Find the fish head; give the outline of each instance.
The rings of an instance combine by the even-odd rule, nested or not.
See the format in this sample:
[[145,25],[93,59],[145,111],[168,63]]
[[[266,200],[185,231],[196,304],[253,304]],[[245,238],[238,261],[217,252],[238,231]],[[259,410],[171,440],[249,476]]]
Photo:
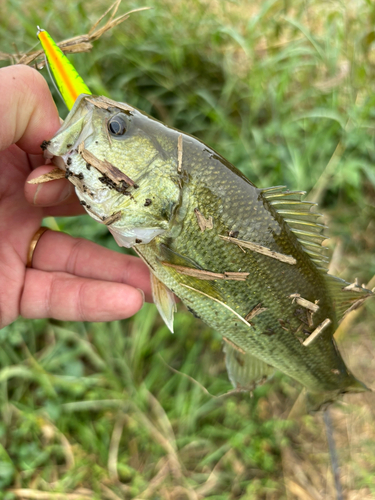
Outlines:
[[180,196],[180,184],[177,166],[177,133],[145,114],[126,104],[113,101],[108,98],[82,94],[77,100],[61,128],[49,142],[45,151],[45,156],[52,159],[53,164],[66,171],[66,177],[74,184],[76,193],[82,205],[95,220],[106,224],[120,246],[130,247],[137,244],[145,244],[168,229]]

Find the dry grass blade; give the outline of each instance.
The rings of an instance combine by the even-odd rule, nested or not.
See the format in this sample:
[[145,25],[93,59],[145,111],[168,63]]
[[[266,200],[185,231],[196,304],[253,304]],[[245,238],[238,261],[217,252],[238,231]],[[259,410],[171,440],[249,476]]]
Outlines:
[[303,343],[304,346],[308,346],[331,324],[331,319],[327,318],[319,325]]
[[113,11],[110,17],[109,22],[111,22],[116,13],[121,2],[121,0],[116,0],[99,18],[90,29],[88,35],[90,36],[95,30],[100,23],[104,18],[111,10]]
[[244,323],[251,328],[251,324],[250,324],[241,316],[229,306],[223,302],[203,292],[185,284],[181,284],[181,286],[182,286],[198,293],[218,303],[227,309],[237,317]]
[[[323,196],[327,189],[330,181],[333,176],[338,165],[346,150],[346,146],[343,141],[340,140],[337,145],[331,157],[322,173],[317,181],[309,193],[307,198],[314,202],[318,203],[322,200]],[[353,119],[349,118],[345,126],[345,131],[348,131],[352,124],[352,120]],[[361,95],[358,93],[356,99],[356,105]]]
[[320,307],[316,304],[301,297],[300,294],[292,294],[288,297],[291,298],[296,301],[296,303],[309,310],[313,312],[314,313],[318,311]]
[[362,290],[358,282],[358,281],[357,277],[354,282],[350,284],[343,288],[343,291],[354,291],[360,293],[362,292]]
[[[335,333],[335,339],[337,340],[345,335],[350,329],[355,319],[359,316],[360,312],[359,307],[354,310],[348,311],[346,312]],[[371,290],[375,284],[375,274],[371,280],[367,283],[366,288]]]
[[94,496],[94,492],[90,492],[90,494],[76,493],[56,493],[48,492],[32,489],[17,488],[8,491],[20,499],[41,500],[91,500]]
[[220,476],[220,468],[223,462],[225,461],[233,455],[235,455],[233,448],[230,448],[218,461],[212,470],[209,476],[205,482],[195,490],[202,498],[206,498],[206,496],[220,484],[221,477]]
[[47,420],[43,421],[42,419],[41,425],[41,429],[44,436],[47,442],[55,436],[60,439],[61,445],[63,449],[63,452],[65,456],[66,465],[67,469],[74,467],[75,463],[74,455],[71,444],[65,435],[54,425],[53,425],[51,421]]
[[56,168],[51,171],[45,174],[41,175],[36,178],[27,181],[28,184],[40,184],[44,183],[65,178],[65,172],[59,168]]
[[[90,30],[89,35],[90,40],[94,41],[101,37],[105,32],[120,24],[127,19],[133,13],[151,9],[148,7],[141,7],[143,8],[134,9],[120,16],[115,19],[111,16],[107,23],[101,28],[100,28],[95,31]],[[115,4],[120,3],[119,1]]]
[[108,470],[110,478],[116,481],[119,481],[118,470],[117,472],[118,453],[119,447],[124,425],[126,419],[124,415],[122,415],[116,420],[112,434],[109,448],[108,459]]
[[66,54],[81,53],[86,52],[90,52],[90,51],[93,47],[94,46],[90,43],[85,41],[79,41],[74,43],[74,45],[69,45],[63,46],[65,55]]
[[[89,52],[94,46],[90,43],[100,38],[104,33],[125,21],[133,13],[149,10],[151,7],[143,7],[131,10],[114,19],[113,19],[119,7],[121,0],[118,0],[110,6],[100,18],[96,21],[87,34],[76,36],[57,43],[57,44],[64,53],[68,53]],[[24,64],[28,65],[32,63],[37,59],[44,56],[44,51],[40,49],[41,50],[34,50],[23,54],[18,52],[13,54],[0,52],[0,60],[10,60],[12,64]],[[103,27],[96,29],[100,23],[110,11],[113,11],[110,17]]]
[[91,99],[88,97],[86,97],[86,101],[87,101],[99,108],[104,109],[108,109],[112,107],[120,109],[126,112],[133,111],[134,111],[134,108],[125,103],[118,102],[104,96],[98,96],[95,100]]
[[199,387],[200,387],[205,394],[213,398],[217,398],[219,396],[216,396],[210,393],[202,384],[192,377],[174,368],[167,363],[166,362],[160,354],[158,354],[159,357],[166,367],[176,374],[180,375],[186,378]]
[[290,479],[285,479],[286,487],[288,490],[300,500],[315,500],[318,498],[310,495],[304,488],[294,481]]
[[156,399],[154,395],[144,387],[147,393],[150,405],[153,412],[156,418],[160,428],[163,430],[173,447],[177,450],[177,446],[175,433],[174,433],[172,425],[164,409],[157,399]]
[[172,473],[175,478],[182,478],[183,476],[182,467],[175,449],[174,448],[169,441],[155,426],[146,415],[140,410],[136,408],[137,411],[136,414],[139,420],[145,427],[156,442],[166,451],[170,465]]
[[242,248],[246,248],[250,250],[255,252],[289,264],[292,265],[296,264],[296,259],[289,255],[282,254],[278,252],[273,251],[268,248],[252,242],[250,242],[227,236],[219,235],[220,238],[224,240],[235,244]]
[[103,219],[103,224],[107,225],[108,226],[121,219],[122,213],[121,215],[121,211],[119,211]]
[[162,464],[158,472],[151,480],[147,488],[134,500],[141,499],[146,499],[151,497],[156,491],[160,485],[164,483],[170,471],[169,468],[169,460],[164,457],[160,460],[161,464]]
[[176,265],[166,262],[161,262],[162,265],[169,267],[174,269],[181,274],[197,278],[203,280],[214,280],[218,279],[222,280],[245,281],[249,273],[241,272],[230,272],[218,273],[197,269]]
[[197,493],[193,490],[192,489],[181,486],[175,486],[172,491],[172,495],[173,500],[179,500],[182,498],[188,498],[188,500],[198,500],[203,497],[197,495]]
[[301,460],[301,457],[294,452],[293,448],[284,446],[281,451],[282,457],[282,462],[284,478],[287,491],[301,500],[323,500],[323,498],[316,487],[312,483],[310,477],[306,474],[303,466],[307,463]]
[[101,484],[100,487],[102,491],[103,497],[103,499],[114,500],[122,500],[122,497],[120,497],[117,495],[111,490],[106,486],[103,484]]

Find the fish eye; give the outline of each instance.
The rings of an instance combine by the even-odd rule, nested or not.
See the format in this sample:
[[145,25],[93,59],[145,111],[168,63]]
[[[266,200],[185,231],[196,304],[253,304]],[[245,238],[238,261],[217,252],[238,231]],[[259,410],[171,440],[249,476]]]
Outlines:
[[126,130],[126,124],[127,126],[125,119],[120,115],[115,115],[115,116],[111,118],[108,122],[108,130],[111,135],[116,136],[121,136],[125,134]]

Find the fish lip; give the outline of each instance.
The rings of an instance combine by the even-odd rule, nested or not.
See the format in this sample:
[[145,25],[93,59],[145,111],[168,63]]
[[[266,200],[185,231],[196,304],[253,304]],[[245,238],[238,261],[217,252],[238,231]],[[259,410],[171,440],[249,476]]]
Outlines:
[[44,153],[44,157],[47,159],[53,159],[53,157],[66,157],[76,149],[77,149],[79,144],[89,138],[93,132],[92,125],[92,112],[95,106],[91,103],[86,101],[86,98],[91,96],[87,94],[81,94],[77,99],[61,127],[49,141]]

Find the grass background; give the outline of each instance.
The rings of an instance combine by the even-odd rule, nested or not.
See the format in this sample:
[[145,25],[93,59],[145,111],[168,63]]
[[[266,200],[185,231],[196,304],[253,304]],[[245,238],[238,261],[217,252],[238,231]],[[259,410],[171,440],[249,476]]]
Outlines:
[[[146,305],[141,313],[129,320],[102,324],[20,319],[0,332],[0,499],[171,499],[317,500],[335,497],[322,416],[306,416],[298,427],[285,419],[301,388],[297,383],[279,374],[271,383],[257,389],[253,394],[226,394],[231,388],[226,375],[220,337],[180,306],[173,336],[163,325],[153,305]],[[291,189],[305,189],[320,204],[330,228],[333,272],[343,278],[367,283],[375,274],[375,105],[375,4],[369,0],[327,0],[209,1],[139,0],[122,2],[120,14],[137,7],[152,6],[152,10],[136,14],[96,42],[91,53],[69,56],[92,91],[134,105],[164,122],[201,138],[244,172],[258,187],[285,184]],[[104,1],[10,0],[0,3],[0,51],[24,53],[36,45],[36,24],[46,28],[57,41],[85,33],[110,4]],[[344,397],[344,403],[332,409],[345,499],[375,499],[375,400],[371,394]],[[372,387],[375,374],[374,300],[342,326],[338,340],[349,365],[362,380]],[[48,220],[51,225],[76,236],[84,236],[120,252],[105,228],[86,217]],[[63,118],[67,114],[62,104],[57,101]]]

